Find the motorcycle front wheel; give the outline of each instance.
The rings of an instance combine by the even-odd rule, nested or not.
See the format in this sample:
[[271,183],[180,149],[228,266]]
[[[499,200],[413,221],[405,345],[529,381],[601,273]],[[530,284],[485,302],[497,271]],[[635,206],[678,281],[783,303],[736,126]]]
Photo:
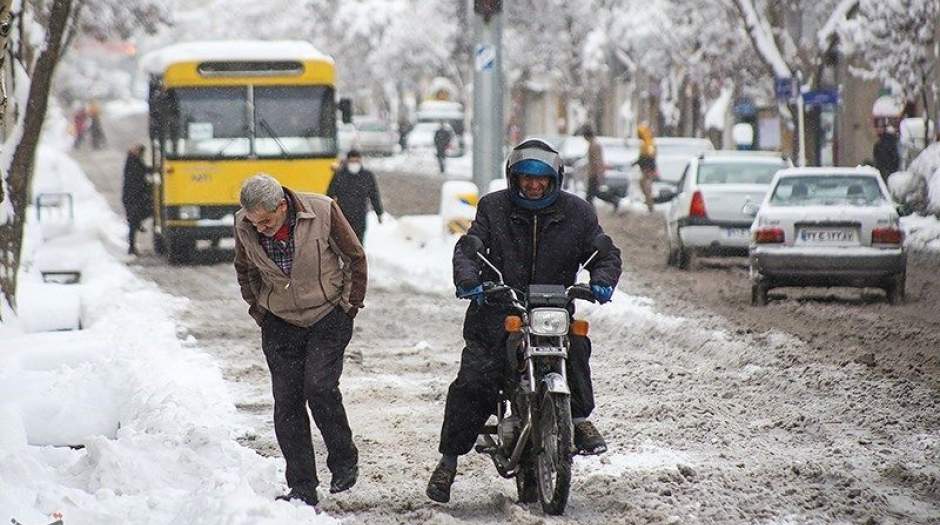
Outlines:
[[561,515],[565,509],[570,489],[572,456],[572,425],[570,409],[570,400],[569,395],[545,392],[543,396],[539,416],[537,437],[539,441],[537,449],[536,467],[538,482],[538,490],[543,510],[547,515]]

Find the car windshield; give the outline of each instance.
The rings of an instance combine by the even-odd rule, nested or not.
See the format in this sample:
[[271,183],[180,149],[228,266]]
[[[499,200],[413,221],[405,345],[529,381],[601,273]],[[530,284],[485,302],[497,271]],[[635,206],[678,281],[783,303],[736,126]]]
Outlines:
[[370,132],[383,132],[388,130],[387,126],[380,122],[361,122],[356,124],[359,131]]
[[701,162],[698,167],[697,184],[769,184],[776,172],[785,166],[779,163],[726,162]]
[[784,177],[779,180],[770,199],[770,203],[778,206],[837,205],[872,206],[882,203],[886,200],[875,176],[859,175],[808,175]]

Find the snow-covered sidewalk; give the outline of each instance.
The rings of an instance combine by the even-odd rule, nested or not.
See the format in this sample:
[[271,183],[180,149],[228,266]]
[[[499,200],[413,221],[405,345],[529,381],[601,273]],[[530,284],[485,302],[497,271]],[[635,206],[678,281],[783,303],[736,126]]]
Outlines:
[[[216,363],[191,340],[178,340],[176,314],[186,303],[135,277],[122,262],[124,225],[94,189],[76,163],[64,153],[68,145],[61,125],[47,133],[38,159],[35,193],[66,192],[74,197],[75,221],[53,238],[43,241],[43,227],[31,209],[21,275],[20,318],[6,310],[0,328],[0,519],[31,525],[47,524],[60,512],[66,524],[187,523],[334,523],[308,506],[273,501],[284,490],[281,460],[262,457],[234,441],[241,430],[233,401]],[[81,283],[68,285],[43,284],[36,261],[52,246],[55,257],[71,259],[70,265],[81,270]],[[80,299],[82,331],[39,332],[64,313],[62,296]]]

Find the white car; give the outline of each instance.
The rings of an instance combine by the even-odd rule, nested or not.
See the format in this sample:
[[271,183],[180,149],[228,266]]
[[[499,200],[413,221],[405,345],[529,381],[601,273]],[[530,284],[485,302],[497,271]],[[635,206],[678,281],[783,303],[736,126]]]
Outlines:
[[[433,152],[436,151],[434,137],[441,124],[437,122],[418,122],[406,136],[407,149],[413,151],[429,150]],[[452,129],[449,125],[445,124],[444,126],[450,133],[451,139],[444,153],[448,156],[456,156],[459,149],[458,140]]]
[[753,214],[745,213],[745,207],[750,203],[755,207],[762,201],[776,172],[791,165],[789,161],[777,154],[733,151],[717,151],[699,155],[688,162],[677,184],[676,195],[672,198],[667,215],[667,235],[668,251],[667,264],[688,270],[693,255],[720,256],[747,256]]
[[352,123],[347,123],[337,122],[337,134],[338,148],[341,155],[346,153],[352,149],[357,149],[359,146],[359,135],[356,126]]
[[825,287],[838,286],[883,288],[891,305],[901,303],[905,297],[906,255],[897,210],[879,173],[871,167],[852,168],[805,168],[789,169],[778,172],[754,220],[750,245],[750,272],[752,283],[752,304],[766,305],[768,290],[777,287]]
[[357,131],[358,150],[364,155],[382,155],[387,156],[395,154],[399,147],[399,137],[397,132],[386,122],[378,118],[370,117],[354,117],[353,121]]

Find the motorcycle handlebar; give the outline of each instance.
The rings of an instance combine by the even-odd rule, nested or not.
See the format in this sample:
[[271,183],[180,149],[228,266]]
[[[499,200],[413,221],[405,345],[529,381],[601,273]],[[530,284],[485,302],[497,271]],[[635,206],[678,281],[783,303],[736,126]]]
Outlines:
[[589,285],[581,283],[570,286],[567,290],[567,297],[572,300],[577,299],[593,302],[597,302],[596,298],[593,293]]

